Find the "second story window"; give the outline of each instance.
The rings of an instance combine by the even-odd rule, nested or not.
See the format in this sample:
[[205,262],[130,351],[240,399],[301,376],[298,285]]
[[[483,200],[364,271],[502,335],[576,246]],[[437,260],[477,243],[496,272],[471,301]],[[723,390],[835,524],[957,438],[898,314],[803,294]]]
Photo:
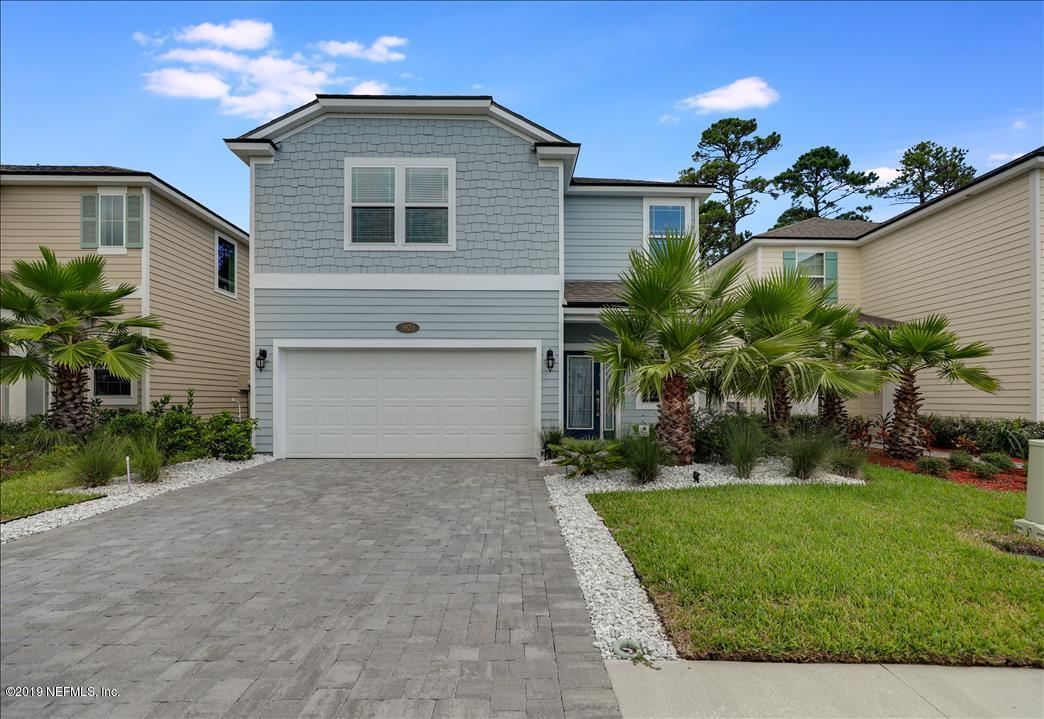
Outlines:
[[823,287],[825,283],[825,258],[823,252],[819,252],[797,251],[796,256],[797,269],[808,277],[811,284],[817,287]]
[[219,236],[216,240],[216,289],[234,296],[236,292],[236,243]]
[[676,200],[646,198],[644,223],[646,240],[650,243],[659,241],[668,236],[675,236],[684,234],[689,226],[687,204]]
[[101,194],[99,198],[99,230],[101,247],[124,247],[124,195],[111,195]]
[[345,247],[350,250],[455,250],[455,159],[417,158],[378,159],[374,158],[349,158],[346,162],[346,190]]

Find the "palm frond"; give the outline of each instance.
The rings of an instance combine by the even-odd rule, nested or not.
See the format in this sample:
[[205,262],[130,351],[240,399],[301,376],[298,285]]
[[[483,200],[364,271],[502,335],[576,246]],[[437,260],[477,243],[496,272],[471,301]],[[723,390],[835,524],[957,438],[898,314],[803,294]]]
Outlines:
[[38,321],[42,318],[41,313],[42,305],[38,298],[7,278],[0,276],[0,309],[10,312],[21,322]]
[[48,352],[53,363],[75,370],[98,364],[99,360],[108,350],[104,343],[96,339],[88,339],[79,341],[57,344]]
[[8,354],[0,354],[0,384],[12,384],[19,380],[30,380],[36,378],[50,379],[51,369],[46,357],[33,352],[28,352],[24,355]]
[[150,365],[150,359],[148,355],[136,352],[130,344],[118,345],[120,346],[106,348],[99,359],[93,364],[104,367],[113,375],[119,378],[128,380],[140,377]]

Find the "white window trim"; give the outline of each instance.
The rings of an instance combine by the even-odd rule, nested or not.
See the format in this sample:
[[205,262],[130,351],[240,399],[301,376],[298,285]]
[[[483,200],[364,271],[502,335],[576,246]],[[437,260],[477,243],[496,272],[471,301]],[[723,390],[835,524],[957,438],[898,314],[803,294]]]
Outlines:
[[130,380],[130,388],[131,392],[129,396],[121,396],[99,395],[95,395],[95,382],[94,369],[92,368],[89,374],[89,397],[100,399],[105,406],[124,406],[129,407],[139,404],[138,395],[138,389],[139,379],[134,379]]
[[[456,162],[454,158],[429,158],[425,157],[403,158],[361,158],[347,157],[345,161],[344,190],[344,246],[346,251],[395,251],[444,252],[456,250]],[[393,205],[395,210],[394,243],[353,243],[351,239],[351,171],[353,167],[394,167],[395,187],[395,201]],[[448,242],[443,245],[409,244],[405,243],[405,216],[406,212],[405,189],[405,169],[411,167],[445,167],[448,171]],[[419,203],[415,203],[410,206],[426,206]]]
[[[96,220],[97,243],[96,252],[100,255],[128,255],[127,240],[127,186],[98,186],[96,190],[99,197],[97,221]],[[102,226],[100,196],[119,196],[123,198],[123,244],[119,246],[102,246],[101,241],[101,224]]]
[[636,410],[658,410],[660,406],[660,401],[652,402],[645,402],[640,392],[635,392],[635,406]]
[[692,229],[692,201],[690,198],[668,197],[660,197],[651,196],[643,198],[643,230],[642,237],[643,249],[648,249],[650,236],[649,210],[652,205],[664,205],[682,207],[684,212],[683,226],[686,231]]
[[800,254],[819,254],[823,256],[823,273],[820,275],[804,274],[811,279],[819,278],[822,282],[822,286],[826,287],[827,283],[826,276],[826,250],[819,248],[799,247],[795,247],[795,251],[794,267],[796,271],[800,271]]
[[[214,283],[214,291],[220,295],[232,299],[238,299],[238,292],[239,284],[238,277],[239,271],[240,249],[239,243],[234,239],[222,234],[215,229],[213,246],[214,250],[213,261]],[[229,292],[219,287],[218,264],[218,259],[219,255],[218,251],[220,239],[231,243],[235,247],[234,271],[233,286],[235,291]]]

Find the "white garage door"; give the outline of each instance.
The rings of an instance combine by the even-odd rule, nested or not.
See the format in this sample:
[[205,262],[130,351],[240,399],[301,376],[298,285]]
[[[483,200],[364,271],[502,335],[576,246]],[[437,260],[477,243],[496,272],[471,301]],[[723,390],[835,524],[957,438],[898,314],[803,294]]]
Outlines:
[[535,451],[534,376],[534,350],[500,349],[444,349],[300,350],[285,350],[283,413],[284,454],[288,457],[532,457]]

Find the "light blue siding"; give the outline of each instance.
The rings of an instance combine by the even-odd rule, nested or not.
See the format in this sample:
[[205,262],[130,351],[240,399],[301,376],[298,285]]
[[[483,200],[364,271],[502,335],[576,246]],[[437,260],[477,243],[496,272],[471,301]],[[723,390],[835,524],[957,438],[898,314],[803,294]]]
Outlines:
[[[568,322],[564,324],[563,339],[565,346],[588,345],[600,338],[610,338],[614,336],[610,331],[600,324],[583,322]],[[630,431],[631,426],[637,424],[655,424],[658,416],[658,409],[641,410],[637,408],[636,399],[633,394],[628,393],[623,400],[621,410],[621,429],[625,432]]]
[[[280,141],[274,163],[255,165],[254,224],[251,230],[256,272],[364,272],[484,274],[557,274],[559,265],[559,168],[539,166],[531,143],[484,119],[370,118],[329,116]],[[344,248],[345,159],[350,156],[395,158],[412,157],[454,158],[456,162],[456,250],[443,252],[403,250],[349,251]]]
[[[557,291],[506,291],[275,289],[257,288],[255,292],[255,327],[257,347],[271,350],[274,339],[495,339],[540,340],[543,353],[552,348],[559,357],[559,295]],[[272,452],[272,389],[273,368],[271,364],[263,372],[254,372],[255,414],[261,422],[255,443],[259,451]],[[558,424],[558,386],[560,366],[548,372],[541,361],[541,413],[544,424]],[[404,320],[420,324],[420,332],[407,336],[396,331],[395,326]]]
[[565,202],[565,275],[568,280],[615,280],[623,269],[627,267],[630,250],[643,247],[643,199],[639,197],[599,197],[566,195]]

